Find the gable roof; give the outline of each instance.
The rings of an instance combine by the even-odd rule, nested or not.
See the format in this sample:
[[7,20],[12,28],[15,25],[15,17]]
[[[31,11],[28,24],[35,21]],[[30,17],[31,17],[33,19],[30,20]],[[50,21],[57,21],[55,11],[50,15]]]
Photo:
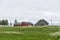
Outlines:
[[28,24],[32,25],[34,24],[30,22],[21,22],[26,24],[30,25]]
[[48,25],[49,24],[46,20],[42,19],[43,20],[39,20],[35,25],[37,26],[38,25]]
[[41,22],[46,22],[44,23],[49,24],[46,20],[42,19]]
[[31,22],[20,22],[22,23],[18,22],[13,24],[16,25],[23,25],[21,24],[33,25]]
[[22,24],[18,22],[16,22],[18,23],[14,23],[15,25]]

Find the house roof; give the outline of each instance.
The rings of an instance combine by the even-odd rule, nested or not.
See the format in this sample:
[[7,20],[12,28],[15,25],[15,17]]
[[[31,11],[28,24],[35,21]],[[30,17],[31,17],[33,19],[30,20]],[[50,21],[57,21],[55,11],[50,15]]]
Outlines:
[[13,24],[15,25],[19,25],[23,23],[33,25],[31,22],[20,22],[22,23],[18,22]]
[[14,23],[15,25],[22,24],[18,22],[16,22],[18,23]]
[[21,22],[27,24],[31,24],[32,25],[34,23],[28,22]]
[[35,25],[48,25],[49,24],[46,20],[42,19],[43,20],[39,20]]

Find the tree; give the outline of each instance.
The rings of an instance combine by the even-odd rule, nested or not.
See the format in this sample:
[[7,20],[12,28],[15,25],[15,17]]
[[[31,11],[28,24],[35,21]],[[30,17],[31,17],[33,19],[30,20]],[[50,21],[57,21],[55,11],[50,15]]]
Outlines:
[[17,22],[16,18],[14,23],[18,23]]
[[0,25],[2,25],[2,20],[0,20]]
[[39,20],[35,25],[36,26],[44,26],[49,24],[46,20],[42,19],[43,20]]
[[4,18],[1,23],[3,24],[1,25],[5,25],[5,23]]
[[5,20],[5,22],[6,24],[4,25],[8,25],[8,20]]
[[8,20],[4,20],[4,18],[1,22],[2,25],[8,25]]

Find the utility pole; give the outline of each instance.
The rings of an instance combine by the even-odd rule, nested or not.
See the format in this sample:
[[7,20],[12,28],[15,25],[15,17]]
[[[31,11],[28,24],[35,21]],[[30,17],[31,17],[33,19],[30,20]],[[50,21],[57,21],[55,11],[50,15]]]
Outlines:
[[52,24],[52,16],[51,18],[51,26]]

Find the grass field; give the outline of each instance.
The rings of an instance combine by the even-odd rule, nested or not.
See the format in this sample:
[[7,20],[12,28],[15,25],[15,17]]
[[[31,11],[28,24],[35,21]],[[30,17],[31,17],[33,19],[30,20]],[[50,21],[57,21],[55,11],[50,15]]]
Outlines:
[[58,26],[44,26],[46,27],[42,26],[43,27],[39,26],[41,27],[36,26],[38,27],[0,27],[0,40],[60,40],[60,38],[57,38],[57,36],[51,36],[50,34],[55,32],[59,32],[60,31],[60,27]]

